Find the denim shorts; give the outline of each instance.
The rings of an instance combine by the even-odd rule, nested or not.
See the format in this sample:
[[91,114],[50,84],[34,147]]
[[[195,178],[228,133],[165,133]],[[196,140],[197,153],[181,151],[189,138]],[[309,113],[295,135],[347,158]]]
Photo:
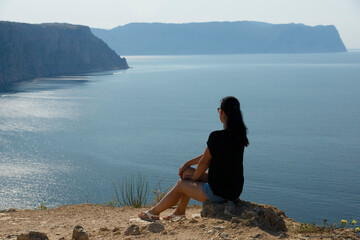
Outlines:
[[229,201],[219,196],[215,195],[211,189],[209,184],[207,183],[203,183],[202,188],[203,186],[203,190],[205,194],[209,201],[210,200],[211,202],[220,203],[226,202]]

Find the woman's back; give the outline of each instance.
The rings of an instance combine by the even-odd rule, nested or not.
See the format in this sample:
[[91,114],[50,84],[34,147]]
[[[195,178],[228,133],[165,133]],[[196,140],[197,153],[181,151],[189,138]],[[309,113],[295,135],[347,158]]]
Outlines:
[[244,182],[243,169],[243,163],[244,143],[239,137],[227,130],[221,130],[219,131],[215,131],[210,134],[207,144],[212,157],[209,168],[208,182],[213,192],[220,197],[230,200],[234,200],[239,197],[242,191]]

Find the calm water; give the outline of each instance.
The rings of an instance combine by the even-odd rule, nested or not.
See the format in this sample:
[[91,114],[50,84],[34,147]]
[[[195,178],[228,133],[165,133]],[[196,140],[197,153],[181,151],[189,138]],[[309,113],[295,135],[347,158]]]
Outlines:
[[[176,182],[178,168],[187,160],[200,154],[204,151],[209,133],[222,127],[216,110],[222,97],[232,95],[239,98],[249,133],[250,144],[245,153],[245,184],[242,199],[274,205],[283,210],[291,217],[300,221],[320,221],[324,218],[335,221],[360,217],[360,109],[360,52],[342,54],[264,55],[169,56],[128,57],[128,62],[132,69],[79,76],[39,79],[10,86],[0,92],[0,209],[12,207],[35,208],[43,201],[49,206],[87,202],[98,203],[109,202],[114,195],[112,183],[132,174],[146,175],[152,190],[160,180],[163,188],[171,186]],[[149,192],[149,202],[154,197]]]

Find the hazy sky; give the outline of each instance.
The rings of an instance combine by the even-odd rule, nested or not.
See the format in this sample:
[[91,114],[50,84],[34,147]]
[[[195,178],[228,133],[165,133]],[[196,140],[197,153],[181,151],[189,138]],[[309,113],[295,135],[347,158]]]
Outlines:
[[0,0],[0,20],[34,23],[53,22],[63,22],[86,25],[93,27],[110,29],[119,25],[124,25],[131,22],[160,22],[175,23],[221,21],[240,21],[247,20],[274,23],[303,23],[307,25],[335,25],[338,30],[343,41],[347,48],[360,48],[360,0],[103,0],[99,1],[87,0]]

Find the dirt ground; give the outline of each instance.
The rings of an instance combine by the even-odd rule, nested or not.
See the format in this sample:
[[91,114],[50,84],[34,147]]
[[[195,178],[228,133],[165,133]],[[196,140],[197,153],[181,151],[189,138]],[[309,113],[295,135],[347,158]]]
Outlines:
[[[190,206],[186,214],[187,218],[183,220],[171,221],[162,220],[157,221],[164,226],[164,230],[159,233],[152,233],[147,228],[148,222],[140,220],[137,216],[140,212],[148,209],[142,209],[129,207],[115,208],[101,205],[85,204],[73,205],[44,210],[19,210],[0,213],[0,239],[17,239],[18,235],[32,231],[38,231],[46,234],[50,240],[68,240],[72,239],[72,233],[75,226],[80,225],[88,233],[89,239],[183,239],[297,239],[301,239],[305,240],[314,239],[359,239],[356,234],[349,230],[321,233],[310,233],[302,234],[295,230],[299,224],[290,219],[286,222],[289,227],[289,231],[282,233],[272,233],[264,231],[256,227],[250,227],[224,220],[200,217],[202,206]],[[126,229],[133,224],[139,225],[140,234],[127,236],[125,234]],[[169,209],[161,215],[162,217],[171,213],[172,209]]]

